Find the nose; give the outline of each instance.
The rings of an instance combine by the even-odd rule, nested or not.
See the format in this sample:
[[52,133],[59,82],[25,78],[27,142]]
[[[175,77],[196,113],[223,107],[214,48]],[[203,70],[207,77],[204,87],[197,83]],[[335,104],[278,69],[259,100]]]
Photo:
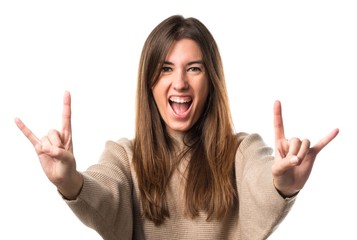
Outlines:
[[175,75],[174,79],[172,84],[174,89],[178,91],[188,90],[188,84],[187,77],[184,71],[181,71],[176,74]]

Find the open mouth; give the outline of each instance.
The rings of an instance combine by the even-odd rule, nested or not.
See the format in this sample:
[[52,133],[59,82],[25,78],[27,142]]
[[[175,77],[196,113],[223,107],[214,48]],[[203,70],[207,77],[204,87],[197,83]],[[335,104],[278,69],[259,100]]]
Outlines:
[[192,98],[190,97],[181,97],[173,96],[169,98],[169,103],[171,107],[176,115],[181,115],[189,110],[192,104]]

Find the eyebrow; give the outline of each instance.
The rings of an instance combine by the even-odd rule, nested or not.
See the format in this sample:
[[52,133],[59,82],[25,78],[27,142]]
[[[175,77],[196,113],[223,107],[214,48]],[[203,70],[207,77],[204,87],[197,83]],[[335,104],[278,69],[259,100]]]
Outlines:
[[[188,64],[186,65],[190,66],[188,65],[198,64],[202,64],[203,66],[203,61],[201,60],[197,60],[193,61],[188,62]],[[174,65],[172,62],[168,61],[164,61],[164,64],[167,65]]]

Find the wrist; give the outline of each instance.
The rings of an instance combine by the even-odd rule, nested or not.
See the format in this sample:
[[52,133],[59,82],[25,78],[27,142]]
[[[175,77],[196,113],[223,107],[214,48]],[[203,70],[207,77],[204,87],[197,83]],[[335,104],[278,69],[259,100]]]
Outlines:
[[281,191],[277,188],[275,186],[275,188],[280,195],[281,197],[286,198],[291,198],[296,196],[299,192],[300,191],[289,192],[285,192]]
[[71,180],[66,182],[66,184],[64,184],[61,186],[57,186],[57,189],[59,192],[65,199],[70,200],[74,200],[77,198],[81,191],[83,184],[83,178],[82,174],[76,171],[76,172],[71,178]]
[[277,187],[274,181],[274,180],[273,178],[273,183],[274,187],[280,195],[284,198],[291,198],[295,196],[299,193],[299,190],[282,190],[281,188]]

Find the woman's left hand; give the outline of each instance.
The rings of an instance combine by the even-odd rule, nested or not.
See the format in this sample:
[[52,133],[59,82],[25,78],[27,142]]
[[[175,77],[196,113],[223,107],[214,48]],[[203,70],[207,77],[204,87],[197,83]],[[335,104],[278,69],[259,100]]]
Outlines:
[[274,105],[274,117],[275,139],[275,162],[272,167],[272,170],[274,185],[281,195],[285,197],[290,197],[296,194],[302,189],[309,177],[315,160],[318,153],[331,141],[336,137],[339,132],[339,129],[335,129],[313,146],[310,148],[310,141],[307,139],[301,140],[297,137],[286,139],[284,132],[284,127],[283,123],[281,105],[280,101],[276,101]]

